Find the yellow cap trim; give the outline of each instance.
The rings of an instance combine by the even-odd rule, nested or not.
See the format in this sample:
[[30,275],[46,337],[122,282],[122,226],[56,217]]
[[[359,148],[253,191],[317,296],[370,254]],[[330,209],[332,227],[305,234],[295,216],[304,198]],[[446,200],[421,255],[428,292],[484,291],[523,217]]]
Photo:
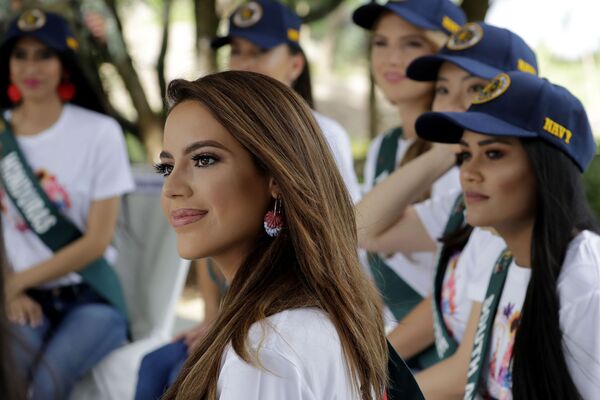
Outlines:
[[300,38],[300,33],[298,30],[294,29],[288,29],[287,36],[288,34],[288,39],[291,41],[298,42]]
[[442,20],[442,26],[447,30],[452,33],[456,32],[460,29],[460,25],[449,17],[448,16],[444,16]]
[[528,73],[535,75],[537,75],[537,70],[533,66],[522,59],[518,59],[517,69],[520,71]]
[[66,39],[66,43],[68,47],[75,51],[79,49],[79,44],[77,40],[73,37],[69,37]]

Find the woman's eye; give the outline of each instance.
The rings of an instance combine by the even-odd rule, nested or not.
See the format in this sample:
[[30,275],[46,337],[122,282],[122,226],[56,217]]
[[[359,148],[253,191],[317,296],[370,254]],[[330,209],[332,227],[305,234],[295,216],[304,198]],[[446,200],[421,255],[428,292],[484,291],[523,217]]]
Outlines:
[[483,91],[484,86],[480,84],[476,84],[469,87],[469,92],[477,94],[481,93],[482,89]]
[[55,54],[52,50],[46,49],[41,51],[40,51],[38,55],[39,59],[44,59],[44,60],[53,58],[55,55]]
[[462,151],[456,154],[456,164],[457,166],[461,166],[464,162],[468,160],[468,158],[472,155],[467,151]]
[[496,150],[489,150],[487,151],[486,152],[486,156],[490,159],[497,159],[502,158],[504,154],[502,151]]
[[218,161],[216,157],[210,155],[204,154],[193,156],[192,159],[195,163],[196,168],[197,167],[207,167],[211,165],[212,165]]
[[437,95],[444,94],[448,94],[448,89],[446,87],[442,86],[439,86],[435,88],[435,94]]
[[387,42],[385,40],[379,39],[374,39],[372,42],[372,46],[375,47],[383,47],[387,46]]
[[159,163],[154,165],[155,172],[164,176],[164,177],[168,176],[172,172],[173,166],[168,164],[163,163]]
[[26,52],[21,50],[15,50],[12,55],[15,59],[17,59],[22,60],[26,58]]
[[415,48],[421,48],[425,45],[420,41],[416,40],[411,40],[406,43],[408,47]]

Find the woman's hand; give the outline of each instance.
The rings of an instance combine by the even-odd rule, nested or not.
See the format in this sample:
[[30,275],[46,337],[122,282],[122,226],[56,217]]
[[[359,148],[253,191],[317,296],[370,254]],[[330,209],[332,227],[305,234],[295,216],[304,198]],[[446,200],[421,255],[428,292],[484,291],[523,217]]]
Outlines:
[[26,324],[34,328],[42,324],[43,314],[40,305],[28,296],[24,294],[19,294],[7,302],[7,313],[9,321],[16,324],[22,325]]
[[21,276],[19,273],[11,273],[5,275],[5,296],[7,304],[12,300],[22,293],[25,289],[27,288],[23,287]]

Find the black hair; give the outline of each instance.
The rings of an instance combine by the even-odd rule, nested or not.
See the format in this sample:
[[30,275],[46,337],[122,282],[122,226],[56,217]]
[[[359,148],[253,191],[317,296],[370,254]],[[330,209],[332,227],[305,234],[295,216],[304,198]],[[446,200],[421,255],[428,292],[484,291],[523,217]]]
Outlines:
[[522,139],[522,143],[536,177],[536,207],[531,249],[531,277],[527,290],[513,349],[512,393],[515,400],[560,399],[582,399],[569,372],[563,350],[563,339],[559,321],[560,302],[557,291],[557,284],[569,244],[576,235],[584,230],[598,231],[598,226],[587,202],[580,172],[576,165],[565,154],[549,144],[538,139]]
[[307,103],[311,109],[314,109],[314,102],[312,92],[312,84],[310,72],[310,66],[308,62],[307,58],[302,48],[298,45],[288,44],[289,51],[293,55],[301,54],[304,60],[304,66],[302,71],[296,80],[292,83],[292,87]]
[[[101,95],[90,83],[86,76],[77,59],[77,55],[70,50],[63,52],[54,51],[60,60],[63,71],[67,73],[70,81],[76,87],[76,93],[74,98],[69,102],[90,110],[102,113],[107,115],[109,114],[100,101]],[[19,38],[12,39],[3,45],[0,54],[0,109],[5,109],[14,107],[14,105],[8,97],[7,90],[10,81],[9,60],[15,45]]]

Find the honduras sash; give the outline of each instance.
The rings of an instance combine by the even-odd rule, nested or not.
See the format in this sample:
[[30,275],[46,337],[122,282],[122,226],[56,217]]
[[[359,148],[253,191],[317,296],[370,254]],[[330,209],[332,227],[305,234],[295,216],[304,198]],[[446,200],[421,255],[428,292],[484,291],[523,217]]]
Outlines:
[[[0,115],[0,180],[6,193],[30,228],[49,249],[56,252],[82,236],[80,230],[56,208],[40,185],[37,178],[25,158],[7,123]],[[119,280],[114,270],[104,258],[100,258],[77,272],[87,284],[122,313],[127,316],[126,306]]]

